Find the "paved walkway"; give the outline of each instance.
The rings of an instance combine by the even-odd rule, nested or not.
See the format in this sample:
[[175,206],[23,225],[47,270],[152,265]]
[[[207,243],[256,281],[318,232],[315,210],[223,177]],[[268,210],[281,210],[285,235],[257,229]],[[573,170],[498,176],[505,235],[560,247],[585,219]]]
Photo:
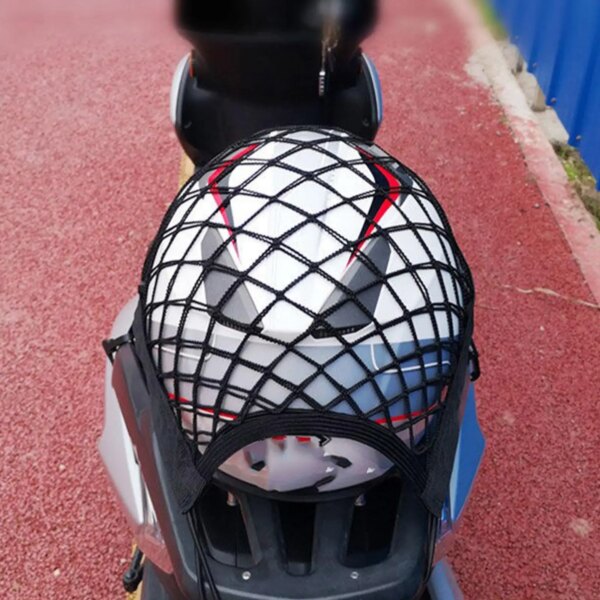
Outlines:
[[[151,15],[129,27],[126,4],[116,0],[87,2],[59,0],[51,10],[40,0],[28,0],[7,10],[0,33],[0,213],[0,306],[2,391],[0,398],[0,590],[6,599],[122,598],[119,580],[131,541],[95,449],[102,422],[103,359],[99,345],[119,308],[134,292],[146,246],[176,188],[179,152],[168,122],[168,92],[172,70],[184,46]],[[397,8],[368,47],[382,71],[388,113],[379,142],[423,175],[444,203],[476,277],[478,332],[484,375],[479,386],[480,415],[489,443],[486,461],[452,557],[468,600],[597,598],[600,587],[599,450],[600,312],[575,301],[594,302],[551,212],[527,168],[500,109],[487,90],[464,70],[470,54],[465,35],[446,0],[393,0]]]

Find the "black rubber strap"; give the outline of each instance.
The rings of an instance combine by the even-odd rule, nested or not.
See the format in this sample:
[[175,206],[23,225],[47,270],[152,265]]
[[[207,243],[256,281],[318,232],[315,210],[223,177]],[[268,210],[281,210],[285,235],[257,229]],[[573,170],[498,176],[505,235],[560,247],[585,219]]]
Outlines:
[[144,379],[144,384],[148,392],[151,407],[152,425],[156,438],[157,444],[167,471],[173,492],[183,512],[187,512],[195,503],[206,484],[197,466],[201,456],[197,448],[182,430],[171,407],[166,393],[155,374],[154,366],[144,341],[145,337],[142,310],[138,307],[135,314],[132,330],[135,353],[140,366],[140,370],[138,376]]
[[440,516],[444,504],[447,498],[458,442],[460,430],[460,406],[465,386],[470,384],[467,374],[471,358],[471,343],[474,325],[473,312],[473,303],[467,309],[468,320],[465,326],[463,346],[452,381],[449,388],[446,403],[439,426],[436,432],[436,438],[433,446],[427,455],[427,483],[423,493],[422,500],[430,511],[436,516]]
[[119,349],[124,345],[129,343],[132,341],[130,331],[128,333],[122,336],[112,339],[107,339],[102,342],[103,349],[107,357],[113,364],[115,355]]
[[378,451],[394,464],[415,489],[420,496],[423,492],[427,481],[424,461],[415,454],[391,431],[371,421],[358,419],[354,416],[332,413],[326,414],[303,411],[287,411],[282,414],[260,414],[248,417],[241,425],[230,424],[220,431],[208,448],[197,465],[203,480],[208,482],[217,470],[231,455],[254,442],[277,436],[319,436],[343,438],[362,443]]
[[479,353],[476,345],[474,340],[472,340],[470,349],[471,369],[471,381],[474,382],[478,380],[481,376],[480,362],[479,357]]

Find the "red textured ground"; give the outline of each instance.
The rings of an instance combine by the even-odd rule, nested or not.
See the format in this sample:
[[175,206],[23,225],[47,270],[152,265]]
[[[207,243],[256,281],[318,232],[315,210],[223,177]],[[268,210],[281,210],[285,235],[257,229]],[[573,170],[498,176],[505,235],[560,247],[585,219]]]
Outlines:
[[[154,15],[139,18],[140,7],[115,0],[55,0],[51,9],[38,0],[3,6],[0,21],[0,184],[0,305],[2,393],[0,403],[0,596],[11,599],[122,598],[119,580],[131,541],[95,449],[102,422],[103,359],[99,343],[122,304],[133,294],[145,250],[176,187],[179,152],[168,121],[168,93],[171,73],[184,47]],[[485,89],[472,82],[463,68],[470,54],[462,32],[443,0],[395,0],[399,16],[389,18],[370,47],[382,72],[388,111],[379,142],[423,175],[444,203],[475,273],[479,293],[476,313],[484,376],[479,386],[480,416],[489,441],[486,461],[452,558],[468,600],[594,598],[600,597],[599,388],[598,350],[600,319],[598,311],[553,296],[520,293],[517,289],[548,288],[563,296],[592,301],[565,241],[531,178],[501,112]]]

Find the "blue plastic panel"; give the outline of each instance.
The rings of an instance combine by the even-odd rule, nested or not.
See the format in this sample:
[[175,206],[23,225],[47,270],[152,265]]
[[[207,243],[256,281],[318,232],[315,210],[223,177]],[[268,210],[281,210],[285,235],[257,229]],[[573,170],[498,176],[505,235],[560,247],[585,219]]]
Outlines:
[[566,31],[565,16],[568,11],[569,0],[549,0],[542,14],[538,26],[540,30],[538,37],[538,42],[532,54],[532,60],[531,71],[536,75],[539,84],[546,95],[547,100],[551,100],[551,87],[562,38]]
[[579,147],[584,158],[600,184],[600,0],[491,0],[498,15],[515,43],[527,61],[530,71],[535,74],[548,102],[556,108],[558,114],[570,135],[570,144]]
[[595,175],[600,191],[600,59],[596,56],[590,76],[588,95],[579,120],[577,131],[581,138],[579,145],[579,149],[583,157],[590,169]]
[[597,59],[598,54],[597,41],[600,30],[600,2],[596,0],[575,0],[570,3],[567,13],[566,25],[567,29],[560,46],[549,96],[556,98],[555,108],[565,127],[572,135],[571,143],[575,142],[576,133],[575,126],[580,106],[586,102],[586,96],[590,92],[589,87],[591,71],[593,67],[593,58]]
[[452,524],[457,522],[465,506],[471,491],[482,460],[485,448],[485,440],[478,422],[474,386],[471,384],[466,403],[450,485],[450,516]]
[[510,16],[513,12],[515,7],[519,2],[521,0],[492,0],[492,4],[497,12],[500,19],[504,25],[508,30],[511,20]]
[[537,39],[542,30],[539,25],[542,16],[546,9],[547,0],[529,0],[525,2],[519,2],[519,10],[512,16],[511,35],[511,39],[519,48],[526,61],[530,63],[536,45]]

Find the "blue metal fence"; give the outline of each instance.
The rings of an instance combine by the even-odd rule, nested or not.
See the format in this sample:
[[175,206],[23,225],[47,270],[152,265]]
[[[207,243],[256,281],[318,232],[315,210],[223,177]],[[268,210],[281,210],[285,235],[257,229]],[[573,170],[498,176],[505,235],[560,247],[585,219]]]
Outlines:
[[600,190],[600,0],[491,0],[512,41],[516,44],[527,61],[529,70],[536,75],[539,84],[546,96],[547,102],[554,107],[570,136],[569,143],[578,148],[596,178]]

